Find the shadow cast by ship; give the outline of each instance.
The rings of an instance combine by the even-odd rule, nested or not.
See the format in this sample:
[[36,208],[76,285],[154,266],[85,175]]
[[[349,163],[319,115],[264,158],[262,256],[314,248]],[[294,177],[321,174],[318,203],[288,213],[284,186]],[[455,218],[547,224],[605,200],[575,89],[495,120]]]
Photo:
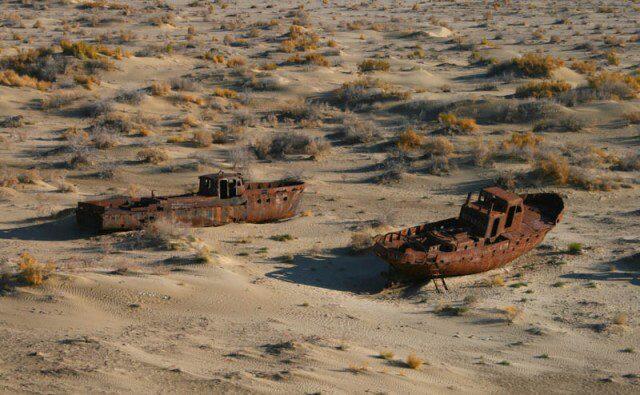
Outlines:
[[[602,272],[588,273],[570,273],[560,276],[563,278],[596,281],[627,281],[631,284],[640,286],[640,253],[636,253],[610,262],[608,267],[603,267]],[[616,270],[607,270],[611,268]]]
[[267,273],[267,277],[289,282],[339,291],[345,291],[363,294],[372,294],[377,293],[384,289],[388,281],[381,275],[387,268],[386,264],[370,254],[362,255],[352,255],[346,247],[331,250],[322,256],[315,256],[301,255],[294,257],[293,261],[284,263],[274,271]]
[[75,220],[75,216],[70,215],[54,220],[22,227],[0,230],[0,239],[8,240],[12,239],[17,240],[44,241],[65,241],[82,239],[92,235],[92,233],[78,228]]

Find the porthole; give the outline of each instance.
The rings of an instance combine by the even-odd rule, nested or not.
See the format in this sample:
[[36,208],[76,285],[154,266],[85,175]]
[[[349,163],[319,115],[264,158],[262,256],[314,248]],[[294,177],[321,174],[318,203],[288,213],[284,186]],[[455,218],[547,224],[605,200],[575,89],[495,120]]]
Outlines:
[[261,204],[262,202],[261,198],[260,200],[259,198],[257,201],[258,204]]
[[284,201],[287,201],[288,199],[287,195],[286,197],[285,195],[283,198]]

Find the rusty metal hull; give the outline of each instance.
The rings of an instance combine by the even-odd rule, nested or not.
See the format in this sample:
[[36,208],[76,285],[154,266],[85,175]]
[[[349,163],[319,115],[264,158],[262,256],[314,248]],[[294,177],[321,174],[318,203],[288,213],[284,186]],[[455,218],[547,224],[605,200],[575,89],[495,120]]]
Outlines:
[[386,261],[401,274],[409,278],[426,280],[431,278],[460,276],[484,272],[504,266],[537,246],[551,229],[561,220],[564,206],[560,197],[555,194],[533,194],[522,196],[524,200],[524,210],[522,222],[518,229],[503,234],[492,240],[485,240],[481,238],[471,238],[472,242],[463,248],[452,251],[443,251],[438,248],[427,248],[424,243],[430,231],[459,225],[459,219],[455,217],[433,223],[429,223],[405,229],[376,237],[373,249],[375,254]]
[[297,212],[305,186],[304,182],[256,182],[246,184],[242,196],[223,199],[216,196],[204,196],[197,194],[189,194],[164,197],[116,198],[78,203],[76,214],[77,223],[82,227],[99,232],[122,231],[139,229],[154,221],[165,219],[196,227],[220,226],[228,223],[239,222],[262,223],[293,217]]

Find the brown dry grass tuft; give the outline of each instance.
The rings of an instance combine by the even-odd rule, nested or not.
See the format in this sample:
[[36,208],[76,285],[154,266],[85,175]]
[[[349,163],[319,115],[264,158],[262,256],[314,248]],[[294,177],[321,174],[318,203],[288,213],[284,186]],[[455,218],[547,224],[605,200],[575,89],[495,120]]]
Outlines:
[[405,152],[416,150],[422,147],[425,137],[415,132],[412,128],[409,128],[399,134],[398,138],[397,145],[399,149]]
[[455,114],[451,113],[442,113],[438,116],[438,120],[443,130],[448,133],[455,134],[469,134],[477,132],[479,129],[477,124],[475,120],[470,118],[458,118]]
[[0,85],[8,86],[13,87],[29,87],[38,89],[43,91],[48,89],[51,85],[51,83],[46,81],[40,81],[35,78],[25,75],[20,75],[12,70],[5,70],[0,72]]
[[411,355],[407,356],[406,361],[405,360],[407,367],[408,367],[412,369],[417,370],[424,364],[424,361],[416,355],[414,354],[409,354]]
[[364,73],[374,71],[383,71],[385,72],[390,70],[390,65],[388,61],[379,59],[367,59],[358,64],[359,71]]
[[562,60],[555,58],[550,55],[544,55],[533,53],[528,53],[520,57],[493,65],[489,71],[489,75],[499,75],[511,72],[528,77],[544,77],[546,78],[551,76],[551,72],[565,64]]
[[171,91],[171,87],[170,84],[163,82],[153,82],[150,88],[151,92],[153,96],[165,96]]
[[22,254],[21,253],[18,264],[18,276],[20,280],[29,285],[35,285],[33,286],[41,285],[46,279],[55,269],[55,264],[51,261],[44,264],[39,262],[30,253],[26,252]]
[[168,160],[169,158],[167,151],[161,148],[146,148],[137,152],[136,156],[138,160],[147,163],[158,164]]
[[517,88],[515,96],[519,98],[526,98],[530,97],[539,98],[551,98],[571,89],[571,85],[563,81],[543,81],[539,82],[530,82]]

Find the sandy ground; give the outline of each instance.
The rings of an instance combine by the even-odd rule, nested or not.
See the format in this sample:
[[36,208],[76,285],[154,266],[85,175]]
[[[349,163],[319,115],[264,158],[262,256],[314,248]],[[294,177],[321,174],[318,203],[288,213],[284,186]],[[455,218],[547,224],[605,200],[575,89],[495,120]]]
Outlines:
[[[449,292],[436,293],[433,283],[388,289],[385,263],[369,253],[352,254],[349,242],[356,231],[375,233],[454,216],[468,193],[492,184],[502,172],[527,169],[527,162],[498,161],[490,167],[470,164],[471,148],[480,135],[482,144],[498,143],[514,131],[531,130],[533,122],[481,122],[476,136],[449,136],[455,147],[451,168],[441,176],[414,169],[394,183],[375,183],[397,134],[409,126],[428,136],[439,127],[408,105],[422,101],[453,102],[511,97],[524,78],[489,79],[486,66],[470,65],[471,50],[501,61],[535,50],[565,59],[595,59],[599,69],[633,74],[640,61],[638,3],[500,2],[494,7],[478,2],[370,2],[312,2],[304,6],[266,2],[130,2],[126,12],[108,2],[89,9],[80,2],[10,2],[0,4],[2,57],[15,55],[16,49],[50,46],[62,39],[95,41],[100,35],[128,32],[134,37],[117,44],[131,55],[112,60],[117,68],[98,72],[100,84],[89,91],[73,81],[74,70],[58,78],[49,91],[0,85],[0,118],[22,115],[21,124],[0,126],[0,171],[4,181],[15,175],[22,180],[0,188],[0,265],[10,274],[25,251],[41,262],[54,261],[55,269],[40,286],[7,283],[0,297],[0,391],[8,393],[128,392],[143,393],[223,392],[342,393],[496,393],[589,392],[636,393],[640,390],[639,328],[640,287],[640,172],[601,166],[590,170],[617,180],[612,190],[587,190],[575,185],[542,184],[518,189],[555,191],[565,197],[566,215],[540,247],[501,270],[448,280]],[[234,153],[262,137],[283,131],[323,138],[332,148],[315,161],[304,154],[269,160],[243,159],[243,170],[254,179],[276,179],[294,171],[308,182],[300,215],[286,221],[187,230],[213,251],[211,264],[195,263],[193,250],[168,251],[150,243],[142,231],[95,235],[77,228],[73,215],[55,214],[87,199],[121,194],[178,193],[195,187],[199,173],[232,168]],[[640,99],[596,100],[561,110],[588,122],[581,132],[540,131],[550,147],[590,146],[621,157],[638,153],[640,126],[623,120],[625,114],[640,111]],[[343,107],[331,105],[331,91],[358,77],[358,63],[377,54],[389,62],[390,70],[368,74],[412,93],[410,98],[351,109],[351,114],[374,124],[379,136],[364,143],[348,144],[335,137],[342,124]],[[109,100],[112,112],[153,117],[148,135],[122,133],[115,148],[75,150],[62,133],[70,127],[88,128],[98,120],[81,112],[82,105]],[[329,67],[286,64],[289,54],[277,50],[292,24],[304,24],[325,40],[336,40],[336,47],[322,47],[330,61]],[[225,130],[243,114],[251,114],[240,137],[203,147],[167,141],[170,136]],[[273,122],[267,114],[275,108],[312,99],[322,115],[313,122]],[[195,82],[186,92],[205,99],[201,104],[178,100],[149,93],[148,86],[176,78]],[[79,99],[61,108],[45,110],[38,103],[60,91],[79,93]],[[161,164],[141,163],[135,156],[144,147],[162,148],[169,156]],[[616,66],[606,62],[604,36],[618,36],[626,42],[615,49],[622,61]],[[248,64],[234,69],[200,57],[210,49],[228,59],[242,55]],[[553,73],[574,87],[585,86],[588,77],[563,66]],[[256,90],[245,82],[266,72],[280,86],[276,89]],[[113,101],[121,91],[147,91],[139,104]],[[72,154],[89,150],[92,163],[84,167],[68,166]],[[239,98],[213,97],[215,87],[239,91]],[[466,306],[461,315],[441,314],[442,306]],[[118,170],[118,176],[107,180],[95,176],[106,168]],[[425,362],[416,370],[405,362],[412,354]],[[169,22],[154,26],[149,18],[171,14]],[[581,254],[567,254],[569,243],[582,243]],[[588,40],[597,46],[591,52],[575,48]],[[407,56],[419,46],[427,52],[420,59]],[[292,241],[275,241],[273,235],[291,234]],[[258,70],[267,62],[279,63],[275,70]],[[198,120],[194,127],[182,125],[188,115]],[[474,47],[457,48],[455,36]],[[489,91],[478,89],[484,84],[496,85]]]

